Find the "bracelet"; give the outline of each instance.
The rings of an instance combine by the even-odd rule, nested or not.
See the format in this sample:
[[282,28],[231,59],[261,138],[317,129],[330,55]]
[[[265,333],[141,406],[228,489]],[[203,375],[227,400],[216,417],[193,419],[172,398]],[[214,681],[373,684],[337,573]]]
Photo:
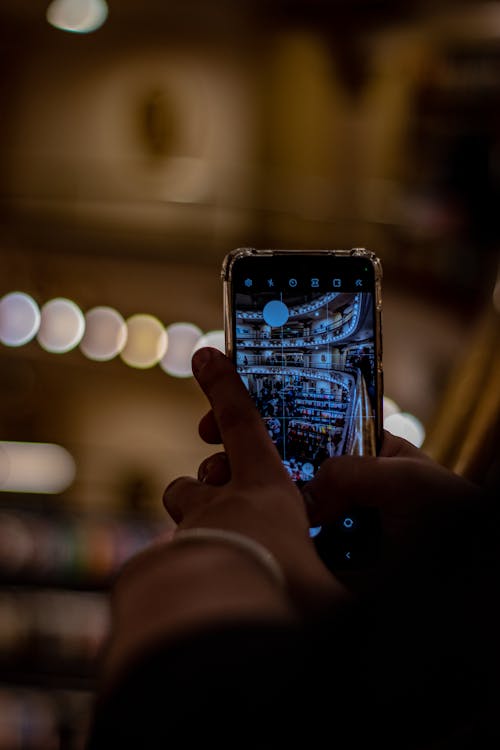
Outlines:
[[174,535],[169,545],[193,542],[214,542],[223,543],[246,552],[250,556],[264,568],[268,574],[280,588],[285,589],[286,585],[285,578],[281,567],[272,553],[265,547],[261,544],[248,536],[232,531],[222,529],[197,527],[192,529],[178,531]]

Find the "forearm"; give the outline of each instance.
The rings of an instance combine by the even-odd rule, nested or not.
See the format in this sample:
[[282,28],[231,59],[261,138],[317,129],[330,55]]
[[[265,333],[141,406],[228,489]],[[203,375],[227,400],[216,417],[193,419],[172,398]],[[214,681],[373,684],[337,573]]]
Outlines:
[[294,623],[296,615],[285,588],[280,586],[248,555],[223,543],[208,543],[197,545],[161,545],[152,548],[132,562],[123,579],[118,581],[113,597],[113,636],[106,653],[103,672],[103,689],[108,690],[123,671],[143,654],[153,651],[156,646],[187,634],[205,630],[216,625],[226,626],[231,623],[262,622]]
[[109,694],[101,695],[94,714],[88,750],[104,750],[111,747],[156,748],[177,747],[187,748],[203,746],[231,750],[235,748],[280,747],[283,738],[296,733],[296,717],[301,717],[308,708],[305,704],[309,695],[304,646],[299,629],[286,624],[262,623],[253,620],[248,623],[203,628],[199,633],[189,633],[158,645],[153,652],[131,665]]

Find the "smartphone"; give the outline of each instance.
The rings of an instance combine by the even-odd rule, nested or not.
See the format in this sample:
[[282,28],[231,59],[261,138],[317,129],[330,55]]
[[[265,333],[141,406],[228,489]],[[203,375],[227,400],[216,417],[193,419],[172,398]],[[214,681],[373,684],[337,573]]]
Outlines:
[[[382,364],[382,268],[378,256],[366,249],[296,250],[237,248],[225,257],[222,269],[226,350],[254,401],[289,474],[299,486],[312,479],[325,459],[343,454],[375,455],[380,447],[382,432],[383,369]],[[352,539],[361,524],[360,518],[349,517],[340,520],[340,531]],[[310,530],[320,546],[325,533],[319,528]],[[349,563],[354,559],[350,547],[339,554]]]

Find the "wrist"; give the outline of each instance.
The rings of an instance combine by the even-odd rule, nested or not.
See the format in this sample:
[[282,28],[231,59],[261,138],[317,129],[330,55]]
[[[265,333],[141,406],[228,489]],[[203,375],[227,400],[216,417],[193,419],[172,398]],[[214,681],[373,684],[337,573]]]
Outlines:
[[252,559],[255,564],[259,566],[260,571],[265,573],[279,589],[285,589],[286,585],[285,577],[282,568],[272,553],[263,545],[247,535],[233,530],[218,528],[195,527],[177,531],[170,544],[194,544],[199,543],[204,544],[208,543],[228,545],[240,553]]
[[127,566],[117,582],[113,603],[113,639],[108,648],[105,671],[106,682],[126,665],[157,645],[190,631],[202,630],[213,625],[256,621],[295,622],[296,615],[286,592],[252,556],[223,541],[210,540],[203,543],[167,543],[150,548]]

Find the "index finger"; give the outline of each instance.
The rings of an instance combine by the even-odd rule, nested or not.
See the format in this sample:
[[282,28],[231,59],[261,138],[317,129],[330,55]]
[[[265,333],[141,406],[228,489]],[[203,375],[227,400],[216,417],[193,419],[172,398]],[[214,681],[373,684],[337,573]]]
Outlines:
[[229,460],[233,479],[255,480],[257,474],[269,480],[287,475],[277,451],[269,436],[262,419],[235,368],[231,361],[218,350],[210,348],[202,348],[195,353],[192,361],[193,373],[210,402]]

